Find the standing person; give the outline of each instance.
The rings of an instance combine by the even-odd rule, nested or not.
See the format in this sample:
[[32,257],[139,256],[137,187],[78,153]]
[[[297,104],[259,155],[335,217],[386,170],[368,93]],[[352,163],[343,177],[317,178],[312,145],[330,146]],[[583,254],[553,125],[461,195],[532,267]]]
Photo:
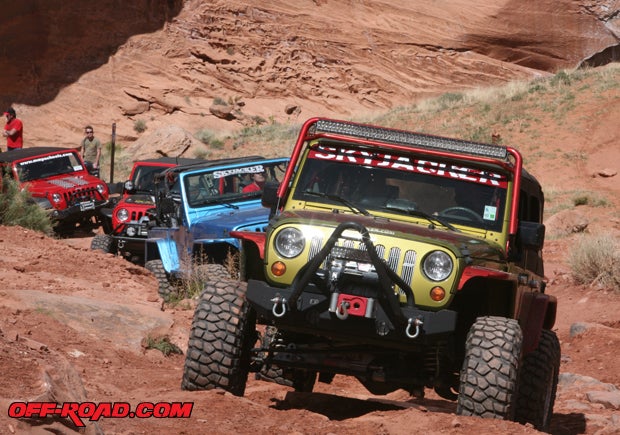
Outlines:
[[81,155],[85,163],[88,172],[96,176],[99,176],[99,169],[101,153],[101,142],[94,135],[94,129],[91,125],[85,127],[85,136],[81,143]]
[[6,116],[6,123],[3,132],[2,131],[3,136],[7,138],[7,151],[23,148],[23,126],[22,121],[17,118],[15,110],[11,107],[3,114]]

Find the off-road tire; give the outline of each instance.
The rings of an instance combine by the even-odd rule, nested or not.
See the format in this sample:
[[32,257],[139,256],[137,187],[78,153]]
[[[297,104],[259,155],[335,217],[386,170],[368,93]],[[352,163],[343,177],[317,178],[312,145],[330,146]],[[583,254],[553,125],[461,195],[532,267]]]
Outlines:
[[196,266],[197,272],[202,276],[207,277],[206,281],[217,281],[229,279],[233,278],[227,268],[223,265],[215,263],[209,263]]
[[538,347],[531,353],[525,356],[522,366],[519,384],[519,394],[516,412],[516,421],[524,424],[529,423],[539,430],[544,431],[548,428],[552,415],[557,389],[561,352],[559,340],[554,332],[547,330],[543,330]]
[[204,390],[221,388],[237,396],[243,396],[250,368],[250,352],[257,339],[255,327],[255,315],[245,298],[246,283],[230,280],[210,281],[200,296],[194,315],[188,343],[181,387],[184,390]]
[[145,268],[151,272],[156,278],[158,282],[158,293],[165,302],[169,302],[172,296],[176,291],[175,287],[171,284],[169,276],[165,270],[163,264],[161,260],[150,260],[145,263]]
[[114,242],[113,238],[106,234],[98,234],[93,237],[91,244],[91,250],[99,250],[105,253],[113,253]]
[[517,396],[518,378],[523,339],[522,332],[517,320],[500,317],[479,317],[469,330],[465,347],[465,356],[460,377],[460,384],[456,414],[461,415],[510,420],[514,420]]
[[[293,388],[298,392],[312,392],[317,376],[317,372],[300,369],[294,369],[286,376],[283,369],[274,364],[264,365],[256,374],[256,379],[275,383]],[[268,348],[275,338],[277,334],[277,328],[271,326],[267,326],[261,341],[261,347]],[[266,355],[259,355],[264,358]]]

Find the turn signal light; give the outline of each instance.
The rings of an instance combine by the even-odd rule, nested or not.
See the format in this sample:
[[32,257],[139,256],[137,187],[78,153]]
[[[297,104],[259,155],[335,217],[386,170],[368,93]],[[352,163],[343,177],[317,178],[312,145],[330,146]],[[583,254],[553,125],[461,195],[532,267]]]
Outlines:
[[442,301],[445,297],[446,296],[445,291],[444,289],[438,286],[432,288],[430,292],[430,296],[432,300],[438,302]]
[[271,265],[271,271],[273,275],[278,276],[282,276],[286,271],[286,266],[283,262],[279,261],[276,262]]

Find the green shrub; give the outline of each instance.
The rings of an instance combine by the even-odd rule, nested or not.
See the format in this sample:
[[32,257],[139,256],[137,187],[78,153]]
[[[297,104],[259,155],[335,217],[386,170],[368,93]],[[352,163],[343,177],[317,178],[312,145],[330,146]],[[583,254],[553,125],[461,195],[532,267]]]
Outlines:
[[224,142],[222,139],[216,138],[216,135],[211,131],[207,129],[203,129],[198,131],[194,136],[203,143],[210,146],[215,149],[220,149],[224,148]]
[[620,292],[620,246],[616,240],[607,236],[597,236],[583,235],[579,240],[569,256],[568,260],[573,278],[578,284],[597,285],[606,288],[610,288],[617,292]]
[[175,344],[171,343],[169,337],[165,336],[165,337],[154,338],[149,336],[147,337],[145,345],[146,349],[156,349],[162,352],[166,357],[173,353],[176,354],[183,354],[182,350],[177,346]]
[[133,127],[135,132],[142,133],[147,130],[146,122],[143,120],[136,120]]
[[27,190],[20,190],[18,184],[13,180],[6,177],[2,181],[4,188],[4,192],[0,193],[0,224],[10,226],[19,226],[41,232],[50,235],[52,234],[52,221],[45,210],[38,205],[33,199]]

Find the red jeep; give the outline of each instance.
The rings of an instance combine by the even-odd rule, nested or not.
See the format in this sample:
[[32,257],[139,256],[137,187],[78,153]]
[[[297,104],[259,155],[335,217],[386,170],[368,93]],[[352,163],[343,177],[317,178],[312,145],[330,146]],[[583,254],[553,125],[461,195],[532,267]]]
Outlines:
[[91,249],[112,253],[118,253],[132,262],[139,263],[143,261],[145,241],[147,234],[147,224],[150,220],[146,212],[155,206],[154,191],[154,176],[168,168],[180,165],[188,165],[205,162],[205,160],[188,158],[162,157],[154,159],[147,159],[135,162],[128,181],[124,182],[120,200],[111,207],[103,208],[102,213],[104,234],[99,234],[94,237],[91,243]]
[[106,183],[88,172],[77,149],[53,147],[35,147],[8,151],[0,154],[0,165],[3,177],[8,177],[15,180],[21,188],[27,189],[36,203],[46,210],[55,223],[54,230],[61,234],[72,232],[77,228],[91,230],[100,226],[99,209],[108,203],[109,191]]

